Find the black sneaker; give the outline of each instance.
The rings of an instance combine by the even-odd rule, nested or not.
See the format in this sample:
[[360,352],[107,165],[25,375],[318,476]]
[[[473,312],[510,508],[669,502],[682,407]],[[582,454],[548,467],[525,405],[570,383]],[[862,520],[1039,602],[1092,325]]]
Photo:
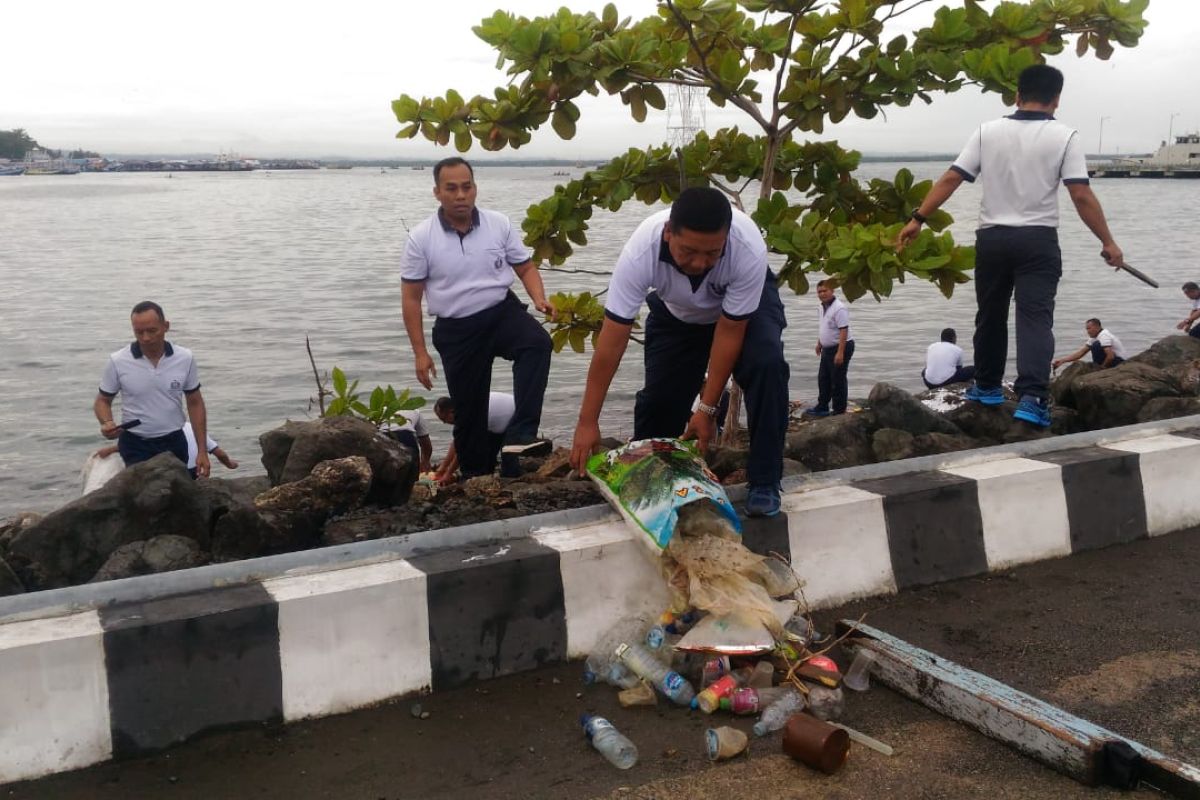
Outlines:
[[500,477],[505,478],[517,478],[521,477],[523,473],[518,455],[509,453],[502,453],[500,457]]
[[534,438],[528,440],[508,443],[503,446],[501,450],[502,454],[533,456],[541,456],[548,455],[552,452],[553,446],[550,440],[542,438]]

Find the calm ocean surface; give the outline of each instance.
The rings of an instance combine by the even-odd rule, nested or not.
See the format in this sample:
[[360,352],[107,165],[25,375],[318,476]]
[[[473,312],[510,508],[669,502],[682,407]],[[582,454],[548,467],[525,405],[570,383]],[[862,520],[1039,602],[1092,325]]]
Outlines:
[[[407,228],[433,211],[432,171],[360,169],[229,174],[125,174],[0,178],[0,397],[0,519],[22,510],[49,511],[79,495],[79,469],[89,453],[104,444],[90,410],[106,355],[131,340],[127,311],[142,298],[161,302],[173,327],[169,338],[196,351],[212,434],[243,466],[235,474],[261,473],[257,436],[287,419],[305,419],[316,390],[303,343],[307,333],[322,371],[338,366],[363,384],[418,388],[400,316],[398,261]],[[1179,284],[1200,277],[1200,185],[1187,181],[1111,180],[1094,184],[1129,262],[1156,277],[1164,287],[1156,291],[1103,266],[1098,244],[1075,217],[1064,191],[1062,239],[1065,267],[1058,298],[1057,352],[1064,355],[1082,344],[1084,319],[1096,315],[1135,352],[1168,333],[1187,310]],[[909,282],[881,304],[865,297],[851,306],[856,352],[850,369],[851,397],[864,397],[874,382],[884,380],[918,391],[924,350],[944,326],[956,327],[968,351],[974,306],[970,283],[947,302],[932,285]],[[520,219],[527,205],[553,192],[555,167],[480,167],[480,203]],[[790,326],[785,332],[793,400],[815,398],[817,299],[785,294]],[[554,357],[542,431],[568,445],[591,351],[581,356],[568,351]],[[606,270],[648,208],[632,203],[618,214],[595,213],[587,247],[571,264],[577,267]],[[606,404],[602,425],[608,435],[630,433],[632,400],[641,378],[641,354],[632,345]],[[957,220],[954,233],[961,242],[972,243],[979,187],[965,185],[947,207]],[[605,277],[545,273],[548,291],[604,288]],[[866,164],[860,177],[893,176],[901,163]],[[907,164],[919,178],[937,177],[944,164]],[[433,419],[431,427],[439,454],[449,439],[449,429]],[[506,362],[497,362],[494,386],[512,387]],[[217,464],[213,474],[233,476]]]

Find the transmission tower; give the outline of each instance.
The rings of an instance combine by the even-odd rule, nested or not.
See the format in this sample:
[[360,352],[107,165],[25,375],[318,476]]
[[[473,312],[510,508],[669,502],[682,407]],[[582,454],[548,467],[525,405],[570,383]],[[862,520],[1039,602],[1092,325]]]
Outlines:
[[667,126],[669,143],[674,150],[690,143],[698,132],[704,130],[706,125],[706,92],[703,87],[676,85],[672,87],[668,102]]

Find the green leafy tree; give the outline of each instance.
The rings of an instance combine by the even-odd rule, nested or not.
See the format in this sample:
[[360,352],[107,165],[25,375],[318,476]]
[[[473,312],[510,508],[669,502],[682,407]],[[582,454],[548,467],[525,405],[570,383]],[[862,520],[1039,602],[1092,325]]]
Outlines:
[[15,160],[22,159],[27,151],[39,148],[38,142],[23,129],[19,128],[0,132],[0,158]]
[[[685,185],[716,185],[756,219],[772,252],[782,256],[781,278],[797,293],[808,291],[808,273],[820,271],[836,279],[849,301],[869,293],[879,300],[910,275],[934,282],[948,298],[974,265],[974,249],[956,245],[945,228],[953,221],[944,211],[933,215],[914,244],[898,254],[893,245],[900,227],[931,187],[902,168],[892,180],[858,181],[854,176],[861,154],[813,137],[852,114],[864,119],[973,84],[1012,101],[1019,71],[1073,45],[1076,54],[1108,59],[1116,45],[1135,47],[1143,31],[1148,0],[1037,0],[991,3],[969,0],[937,7],[932,24],[907,34],[894,34],[906,15],[931,0],[660,0],[655,14],[633,22],[609,3],[600,16],[561,9],[555,15],[529,19],[499,10],[472,30],[498,52],[497,69],[507,66],[508,84],[467,100],[453,88],[440,97],[417,99],[404,94],[392,103],[402,138],[421,136],[465,153],[476,144],[489,151],[522,147],[547,123],[560,138],[572,139],[582,118],[576,101],[582,94],[618,96],[635,121],[645,121],[649,108],[664,109],[671,85],[700,87],[714,104],[742,111],[746,125],[700,134],[675,152],[667,145],[627,151],[530,207],[522,227],[538,261],[560,266],[587,242],[588,221],[596,207],[615,211],[632,198],[648,204],[671,201]],[[551,327],[557,350],[568,344],[578,351],[603,319],[595,296],[561,294],[554,305],[571,310]]]

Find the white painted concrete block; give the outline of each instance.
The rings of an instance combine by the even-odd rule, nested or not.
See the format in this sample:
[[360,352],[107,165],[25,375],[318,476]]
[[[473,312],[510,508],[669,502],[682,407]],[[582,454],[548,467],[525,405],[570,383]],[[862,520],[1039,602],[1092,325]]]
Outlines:
[[263,584],[277,602],[285,720],[289,720],[340,713],[428,687],[431,682],[428,611],[425,574],[404,560],[267,580]]
[[1200,440],[1171,434],[1104,444],[1105,448],[1138,454],[1140,470],[1147,515],[1147,529],[1151,537],[1200,525],[1200,492],[1196,492],[1195,479],[1200,466]]
[[96,611],[58,617],[0,624],[0,784],[79,768],[110,759],[112,752],[108,694],[102,628]]
[[1020,564],[1071,554],[1070,527],[1060,465],[1017,457],[1012,457],[965,466],[943,468],[945,472],[976,481],[989,571]]
[[882,496],[850,486],[836,486],[804,492],[786,493],[782,499],[782,509],[788,514],[790,547],[793,568],[806,584],[804,593],[812,608],[828,607],[862,597],[897,592],[891,561]]
[[670,596],[649,549],[635,538],[624,521],[608,521],[576,528],[534,531],[532,535],[538,542],[559,552],[568,632],[568,658],[581,658],[589,653],[601,635],[618,620],[637,614],[655,618],[669,607]]

